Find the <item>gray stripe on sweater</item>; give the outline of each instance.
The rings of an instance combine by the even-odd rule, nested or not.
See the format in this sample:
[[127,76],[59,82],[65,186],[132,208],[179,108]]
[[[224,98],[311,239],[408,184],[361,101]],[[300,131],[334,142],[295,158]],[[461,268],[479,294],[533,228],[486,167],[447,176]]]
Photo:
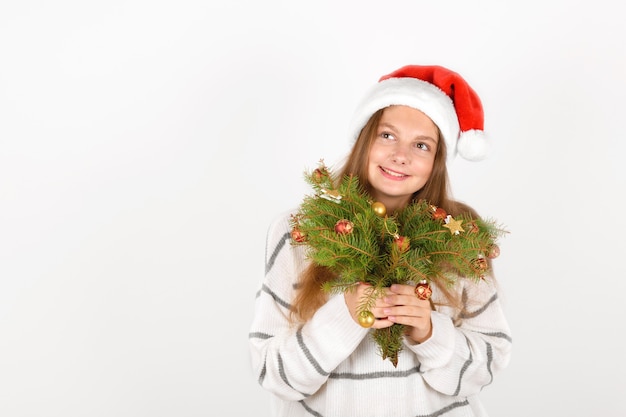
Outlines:
[[466,343],[468,347],[469,351],[469,357],[464,364],[460,371],[458,380],[458,384],[456,389],[453,395],[457,397],[461,389],[462,381],[463,376],[466,371],[473,361],[473,357],[470,344],[469,341],[465,335]]
[[300,403],[305,409],[308,412],[312,415],[316,417],[323,417],[323,415],[309,407],[304,400],[301,400]]
[[[473,318],[481,314],[493,303],[498,299],[498,295],[496,292],[483,306],[476,310],[471,312],[464,310],[459,314],[459,318]],[[462,305],[467,305],[467,299],[468,297],[465,288],[462,293]]]
[[250,332],[249,335],[249,339],[257,338],[260,339],[268,339],[273,337],[273,335],[261,332]]
[[267,285],[263,284],[261,289],[260,292],[265,292],[269,295],[279,304],[284,307],[288,309],[291,309],[291,305],[287,302],[282,299],[267,286]]
[[267,260],[265,268],[265,272],[266,274],[270,271],[274,264],[278,255],[285,245],[287,241],[290,237],[290,233],[285,233],[281,238],[276,246],[273,251],[271,256]]
[[259,376],[258,383],[262,386],[267,370],[266,366],[266,362],[264,362],[263,367],[261,371]]
[[481,334],[482,334],[493,337],[501,338],[506,340],[510,342],[512,342],[512,337],[509,335],[505,333],[501,332],[497,332],[489,333],[481,332]]
[[[438,417],[443,415],[457,408],[469,405],[469,401],[466,399],[462,401],[455,402],[434,412],[429,414],[417,415],[414,417]],[[308,412],[312,415],[316,417],[324,417],[322,414],[314,410],[309,406],[308,406],[304,400],[301,400],[300,403],[305,409]]]
[[494,378],[493,373],[491,367],[493,360],[493,350],[491,344],[487,342],[484,343],[486,343],[487,357],[488,358],[487,369],[489,373],[490,377],[490,381],[486,384],[483,387],[490,385],[492,383]]
[[288,380],[284,367],[282,358],[280,354],[277,355],[279,373],[281,377],[281,378],[285,383],[288,386],[295,391],[300,393],[302,396],[307,397],[311,395],[307,394],[306,394],[296,390],[290,383]]
[[469,401],[467,399],[459,402],[455,402],[445,407],[430,414],[422,415],[417,415],[414,417],[437,417],[443,415],[452,410],[460,407],[467,406],[469,405]]
[[[498,295],[496,292],[483,306],[476,310],[471,312],[464,310],[459,313],[459,318],[463,319],[468,318],[474,318],[486,311],[487,308],[498,299]],[[511,336],[505,333],[500,332],[490,333],[484,333],[480,333],[488,336],[501,338],[506,340],[512,342]],[[462,295],[462,304],[465,305],[467,304],[467,293],[464,288]]]
[[340,373],[331,373],[329,378],[336,379],[364,380],[368,379],[387,378],[403,378],[410,375],[420,373],[420,366],[409,369],[401,371],[391,371],[363,373],[348,373],[344,372]]
[[297,340],[299,345],[309,362],[316,370],[319,374],[325,376],[330,374],[324,370],[313,356],[306,345],[302,336],[302,326],[296,331]]

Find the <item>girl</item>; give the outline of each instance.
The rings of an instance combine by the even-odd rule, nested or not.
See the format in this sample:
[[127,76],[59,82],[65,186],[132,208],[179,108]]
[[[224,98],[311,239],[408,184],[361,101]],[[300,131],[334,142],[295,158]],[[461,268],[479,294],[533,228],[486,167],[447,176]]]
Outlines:
[[[304,247],[290,245],[290,211],[270,225],[267,239],[265,279],[256,297],[255,312],[249,336],[252,367],[260,385],[272,393],[272,415],[289,417],[410,416],[487,416],[477,396],[509,362],[511,347],[510,331],[499,302],[494,277],[488,277],[480,283],[459,279],[453,288],[434,285],[430,301],[416,297],[414,286],[395,284],[390,286],[370,311],[376,319],[369,329],[358,324],[358,305],[369,285],[361,284],[343,294],[329,295],[321,290],[321,283],[335,278],[331,271],[307,260]],[[446,162],[457,154],[472,161],[484,157],[483,110],[477,95],[458,74],[439,66],[420,66],[410,65],[386,75],[370,90],[357,108],[353,121],[354,145],[338,177],[355,174],[373,199],[383,203],[390,213],[401,210],[413,201],[424,199],[454,216],[464,212],[477,216],[475,210],[449,197]],[[406,325],[406,332],[396,368],[381,358],[376,344],[368,335],[371,330],[389,327],[396,323]]]

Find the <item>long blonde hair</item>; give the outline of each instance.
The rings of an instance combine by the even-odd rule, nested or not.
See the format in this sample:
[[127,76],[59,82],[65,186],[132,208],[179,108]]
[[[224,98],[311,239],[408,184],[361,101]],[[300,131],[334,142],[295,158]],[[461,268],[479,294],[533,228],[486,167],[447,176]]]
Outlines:
[[[450,196],[448,176],[446,164],[447,152],[445,142],[438,128],[437,129],[439,138],[432,172],[424,187],[414,193],[413,200],[424,199],[432,204],[442,208],[453,216],[463,213],[468,213],[474,217],[479,217],[474,209],[463,203],[453,200]],[[291,306],[292,320],[304,322],[311,318],[316,311],[327,301],[327,295],[321,288],[322,284],[335,278],[335,274],[328,268],[312,263],[301,273],[296,294]],[[372,187],[368,179],[367,163],[371,146],[376,136],[379,122],[382,116],[384,108],[374,113],[361,131],[347,159],[336,178],[342,178],[347,175],[356,175],[366,191],[371,193]],[[443,295],[448,305],[460,307],[460,294],[451,289],[439,284],[438,288]]]

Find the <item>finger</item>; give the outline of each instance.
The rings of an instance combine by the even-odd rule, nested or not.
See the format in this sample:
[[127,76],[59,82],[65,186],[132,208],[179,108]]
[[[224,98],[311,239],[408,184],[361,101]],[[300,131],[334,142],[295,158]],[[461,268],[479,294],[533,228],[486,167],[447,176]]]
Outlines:
[[384,314],[387,318],[392,317],[401,317],[418,318],[416,319],[425,318],[430,318],[431,310],[430,308],[425,306],[405,305],[396,306],[383,309],[382,314]]
[[392,284],[390,287],[390,291],[396,294],[413,295],[415,286],[402,284]]
[[423,314],[411,315],[399,314],[391,314],[385,319],[388,321],[394,323],[401,324],[417,329],[426,330],[430,328],[431,324],[430,325],[431,320],[430,315],[427,310]]
[[411,293],[406,295],[390,294],[384,298],[384,302],[392,306],[417,306],[423,308],[430,308],[430,302],[427,300],[421,300],[413,293]]
[[421,300],[429,300],[432,294],[432,289],[430,285],[427,280],[422,280],[414,286],[401,284],[394,284],[390,287],[390,291],[396,294],[409,295],[417,296],[416,297]]
[[394,321],[390,321],[386,316],[385,318],[377,319],[376,320],[372,327],[372,328],[377,329],[381,329],[386,328],[391,326],[396,323]]
[[385,320],[391,323],[397,324],[401,324],[418,329],[423,329],[427,328],[430,324],[430,318],[422,317],[405,316],[401,315],[395,316],[390,316]]

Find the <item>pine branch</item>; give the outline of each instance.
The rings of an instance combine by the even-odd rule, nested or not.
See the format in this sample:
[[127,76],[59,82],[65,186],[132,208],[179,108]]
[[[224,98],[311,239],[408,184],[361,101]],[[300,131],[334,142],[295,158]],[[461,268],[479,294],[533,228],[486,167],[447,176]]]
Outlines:
[[[305,197],[297,213],[292,218],[292,244],[307,245],[307,255],[311,261],[329,268],[336,273],[336,279],[323,285],[322,289],[330,293],[351,291],[357,282],[365,282],[373,286],[359,302],[358,313],[368,313],[390,285],[396,283],[406,284],[426,280],[450,287],[459,279],[468,279],[478,282],[488,273],[489,263],[485,258],[496,253],[496,239],[507,232],[491,220],[474,219],[467,213],[454,217],[423,200],[412,203],[400,212],[392,216],[373,208],[374,200],[363,190],[356,176],[346,176],[339,181],[327,168],[321,160],[317,169],[306,174],[305,178],[315,191],[314,195]],[[380,348],[382,359],[389,359],[396,367],[404,333],[404,326],[395,324],[389,328],[373,330],[373,337]]]

